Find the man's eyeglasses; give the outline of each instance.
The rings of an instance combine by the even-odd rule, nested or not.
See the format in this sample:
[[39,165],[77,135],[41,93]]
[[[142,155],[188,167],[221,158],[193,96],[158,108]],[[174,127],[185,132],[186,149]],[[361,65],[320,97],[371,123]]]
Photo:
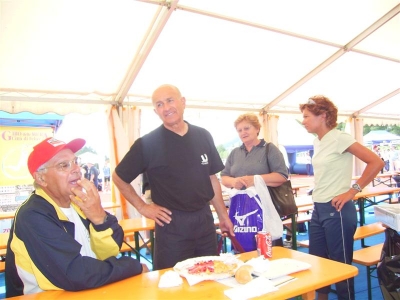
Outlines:
[[42,171],[51,168],[55,168],[60,171],[69,171],[73,165],[78,165],[79,167],[81,161],[80,157],[75,157],[73,160],[69,161],[65,161],[57,164],[57,165],[46,167],[44,167],[38,170],[38,171]]

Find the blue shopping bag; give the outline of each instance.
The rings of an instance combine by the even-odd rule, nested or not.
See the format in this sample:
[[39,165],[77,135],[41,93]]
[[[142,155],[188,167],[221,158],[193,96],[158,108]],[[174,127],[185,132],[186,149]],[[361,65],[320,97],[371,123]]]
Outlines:
[[259,195],[250,195],[243,190],[243,193],[239,193],[235,195],[231,196],[231,200],[229,210],[229,216],[234,226],[235,237],[246,252],[256,250],[256,243],[255,236],[258,231],[262,231],[263,227],[263,212],[259,204],[260,200],[255,198]]

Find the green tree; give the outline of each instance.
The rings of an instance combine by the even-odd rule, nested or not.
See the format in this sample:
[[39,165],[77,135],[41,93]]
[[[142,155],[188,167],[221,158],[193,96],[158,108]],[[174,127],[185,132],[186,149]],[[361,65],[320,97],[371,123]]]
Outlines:
[[398,135],[400,135],[400,126],[396,125],[389,125],[387,130],[392,133]]
[[385,130],[393,134],[400,135],[400,126],[396,125],[381,125],[365,124],[363,130],[363,134],[365,135],[371,131],[380,130]]
[[221,158],[221,159],[225,159],[227,158],[229,154],[227,150],[224,145],[220,144],[222,145],[219,145],[216,147],[219,154]]
[[94,149],[90,147],[84,146],[83,148],[76,152],[77,157],[78,156],[83,154],[87,152],[94,153],[92,154],[97,154],[97,153]]
[[341,131],[345,131],[345,127],[346,123],[344,122],[340,122],[342,123],[338,123],[337,128],[337,129]]

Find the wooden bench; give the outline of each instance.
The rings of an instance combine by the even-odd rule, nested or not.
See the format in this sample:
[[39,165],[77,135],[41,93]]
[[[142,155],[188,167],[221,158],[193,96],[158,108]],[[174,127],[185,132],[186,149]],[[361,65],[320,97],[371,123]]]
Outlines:
[[[124,242],[122,244],[120,249],[120,253],[123,255],[126,255],[131,256],[132,252],[136,252],[134,244],[135,243],[133,234],[132,236],[125,236]],[[150,240],[146,240],[144,241],[140,239],[139,240],[139,245],[140,249],[145,248],[148,250],[146,251],[150,251],[151,247],[151,245]]]
[[[376,222],[374,223],[357,227],[356,231],[354,235],[354,240],[361,240],[361,244],[363,248],[365,247],[364,240],[366,238],[374,235],[379,234],[384,232],[386,228],[380,223],[382,222]],[[303,241],[299,241],[299,246],[307,248],[309,247],[309,240],[305,240]]]
[[[287,231],[287,236],[289,231],[290,232],[292,244],[292,248],[293,250],[297,250],[297,246],[298,244],[296,232],[297,232],[297,224],[305,223],[311,221],[312,214],[307,211],[308,212],[299,212],[298,215],[292,216],[282,221],[283,226],[285,227]],[[292,224],[292,218],[294,218],[294,224]]]
[[[296,235],[297,229],[297,225],[303,223],[310,222],[312,214],[308,212],[306,213],[302,212],[304,213],[298,213],[298,215],[292,216],[282,221],[283,226],[286,228],[286,236],[290,235],[292,238],[292,248],[293,250],[297,250],[298,241],[297,240],[297,233]],[[294,217],[294,224],[292,224],[292,220]]]
[[0,259],[1,257],[0,264],[0,273],[5,272],[5,261],[6,253],[7,249],[0,249]]
[[[299,213],[296,219],[296,223],[298,224],[307,222],[311,221],[311,218],[312,214],[304,213]],[[287,219],[282,222],[285,227],[287,227],[292,224],[292,220],[290,218],[288,219]]]
[[132,251],[133,252],[132,248],[134,248],[133,246],[131,249],[131,247],[124,242],[123,242],[121,247],[120,249],[120,253],[124,255],[127,254],[129,256],[131,256]]
[[371,283],[372,271],[376,270],[376,266],[380,260],[382,251],[383,243],[371,246],[354,251],[353,256],[353,263],[359,264],[367,267],[367,279],[368,295],[368,299],[371,300],[372,298],[372,290]]
[[[131,256],[131,253],[134,252],[136,253],[136,250],[132,250],[132,248],[135,249],[134,245],[129,246],[127,243],[123,242],[123,243],[120,249],[120,253],[124,255],[126,254],[129,256]],[[144,248],[143,247],[147,248],[147,251],[150,251],[151,243],[149,242],[143,243],[141,240],[139,243],[140,248]],[[130,241],[126,241],[130,244],[133,243]]]
[[314,205],[306,205],[308,206],[304,206],[298,207],[298,213],[309,213],[311,214],[314,208]]
[[[299,224],[309,222],[311,221],[311,218],[312,214],[310,213],[299,213],[296,218],[296,225]],[[282,224],[288,229],[286,230],[292,231],[291,228],[292,223],[292,219],[290,218],[282,221]],[[293,232],[292,235],[293,237]]]

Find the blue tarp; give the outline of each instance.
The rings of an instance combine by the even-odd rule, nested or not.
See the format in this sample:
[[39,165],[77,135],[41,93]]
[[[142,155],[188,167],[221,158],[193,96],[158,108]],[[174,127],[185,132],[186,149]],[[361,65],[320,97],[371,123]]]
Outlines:
[[23,112],[15,114],[11,114],[0,110],[0,126],[7,126],[30,127],[49,127],[54,128],[54,132],[59,128],[62,123],[64,116],[59,115],[54,113],[49,113],[38,115],[31,113],[27,112]]

